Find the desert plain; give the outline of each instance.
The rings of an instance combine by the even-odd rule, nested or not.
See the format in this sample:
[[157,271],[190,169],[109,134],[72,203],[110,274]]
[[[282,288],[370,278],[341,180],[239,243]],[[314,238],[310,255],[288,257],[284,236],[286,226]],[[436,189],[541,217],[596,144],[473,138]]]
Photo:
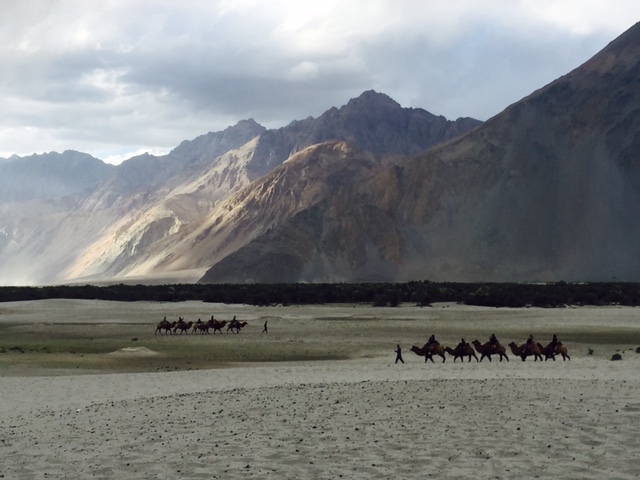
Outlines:
[[[614,306],[547,309],[482,308],[455,304],[378,308],[365,305],[280,306],[261,307],[190,302],[169,303],[74,300],[45,300],[0,303],[0,479],[102,478],[151,479],[272,478],[277,479],[496,478],[588,478],[631,479],[640,476],[640,347],[640,308]],[[508,352],[509,361],[454,361],[452,356],[429,362],[409,351],[412,345],[422,346],[433,333],[442,344],[454,347],[461,339],[486,341],[493,332],[503,344],[525,342],[529,334],[545,345],[555,333],[567,347],[571,360],[523,361]],[[164,335],[154,331],[160,319],[208,320],[211,316],[228,321],[234,316],[248,324],[240,333]],[[396,344],[401,346],[405,363],[395,363]],[[266,320],[269,333],[261,333]],[[617,353],[623,360],[610,360]]]

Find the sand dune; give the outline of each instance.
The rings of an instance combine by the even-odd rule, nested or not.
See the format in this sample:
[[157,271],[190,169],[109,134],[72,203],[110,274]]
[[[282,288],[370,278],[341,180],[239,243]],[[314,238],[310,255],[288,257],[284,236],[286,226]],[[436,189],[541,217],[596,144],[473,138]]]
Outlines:
[[[0,376],[0,475],[10,479],[61,478],[128,478],[132,479],[221,478],[333,479],[338,478],[501,478],[637,478],[640,471],[640,436],[636,430],[640,416],[640,355],[628,348],[620,362],[609,361],[608,355],[587,355],[587,346],[572,341],[572,361],[523,362],[510,355],[510,362],[454,363],[429,363],[405,349],[405,364],[393,364],[395,339],[389,338],[389,352],[345,360],[255,363],[229,368],[157,373],[117,373],[76,375]],[[607,311],[583,310],[584,329],[590,330]],[[627,329],[640,329],[632,320],[633,308],[617,316]],[[540,311],[538,322],[544,324],[554,312]],[[598,349],[616,351],[616,345],[599,344]],[[531,323],[510,327],[529,331]],[[354,332],[366,327],[353,325]]]

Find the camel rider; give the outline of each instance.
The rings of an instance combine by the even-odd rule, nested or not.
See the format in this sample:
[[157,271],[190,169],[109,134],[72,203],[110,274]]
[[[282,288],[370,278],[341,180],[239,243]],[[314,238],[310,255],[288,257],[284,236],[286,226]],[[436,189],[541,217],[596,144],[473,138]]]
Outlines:
[[552,349],[552,351],[555,351],[555,348],[559,345],[561,345],[561,343],[558,339],[555,333],[553,336],[553,338],[551,343]]
[[491,334],[489,342],[491,349],[495,350],[497,347],[498,341],[496,336],[494,335],[496,334]]
[[461,340],[459,346],[461,348],[467,347],[466,346],[467,344],[464,338],[461,338]]
[[429,338],[427,343],[426,345],[428,354],[429,353],[431,353],[433,345],[437,342],[437,341],[434,334],[432,334]]
[[533,335],[530,335],[526,343],[530,345],[531,344],[532,344],[534,339]]

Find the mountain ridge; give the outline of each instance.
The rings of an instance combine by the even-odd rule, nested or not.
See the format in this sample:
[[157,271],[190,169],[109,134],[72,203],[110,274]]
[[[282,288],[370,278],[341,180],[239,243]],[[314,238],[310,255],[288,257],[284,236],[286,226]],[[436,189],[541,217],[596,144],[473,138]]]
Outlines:
[[62,153],[52,152],[21,157],[14,155],[7,159],[0,160],[0,203],[19,202],[32,200],[57,198],[79,192],[99,182],[108,176],[114,168],[89,154],[68,150]]
[[[106,178],[93,187],[53,201],[40,215],[36,209],[33,218],[11,218],[10,209],[0,209],[0,258],[0,270],[8,279],[12,272],[20,270],[20,278],[36,278],[35,283],[52,283],[70,281],[97,281],[179,275],[179,271],[192,272],[188,278],[196,281],[210,265],[208,250],[221,242],[207,237],[215,228],[208,219],[229,216],[239,204],[232,197],[319,140],[337,141],[336,137],[363,138],[367,125],[351,119],[368,117],[368,121],[384,123],[383,133],[394,140],[395,149],[418,150],[425,143],[441,141],[458,128],[472,128],[482,122],[465,118],[463,127],[420,109],[405,109],[385,95],[370,91],[357,100],[328,115],[335,120],[347,117],[343,127],[337,129],[328,122],[326,113],[317,119],[310,117],[276,130],[267,130],[252,119],[242,121],[220,132],[210,133],[183,142],[165,156],[144,154],[127,160],[110,171]],[[236,236],[228,240],[221,252],[231,252],[257,235],[245,225],[245,240]],[[38,230],[46,230],[52,242],[45,246]],[[75,231],[76,235],[71,240],[56,225]],[[406,116],[414,127],[410,135],[405,132]],[[381,118],[390,111],[395,112],[395,120]],[[369,148],[390,148],[381,141]],[[33,267],[32,258],[38,258],[38,268]],[[65,245],[73,252],[60,252]],[[447,131],[447,125],[457,125]],[[52,206],[57,216],[50,214]]]

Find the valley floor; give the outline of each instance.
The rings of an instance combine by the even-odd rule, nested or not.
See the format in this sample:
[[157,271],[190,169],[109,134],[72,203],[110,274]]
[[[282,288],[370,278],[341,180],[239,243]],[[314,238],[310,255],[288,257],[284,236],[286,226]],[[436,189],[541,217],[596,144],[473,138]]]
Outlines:
[[[0,400],[0,474],[7,478],[328,478],[638,478],[640,439],[636,426],[640,417],[640,355],[634,352],[640,341],[640,308],[529,309],[487,309],[446,304],[427,308],[407,307],[381,309],[363,306],[280,307],[264,308],[199,303],[163,304],[48,300],[0,305]],[[422,345],[433,332],[442,343],[454,346],[460,338],[484,340],[494,332],[503,343],[522,343],[531,333],[544,344],[555,332],[568,347],[571,361],[524,362],[511,356],[508,362],[428,362],[409,351],[411,344]],[[249,323],[240,334],[163,336],[154,334],[155,323],[165,315],[170,319],[182,315],[187,320],[213,315],[224,320],[235,316]],[[396,344],[402,345],[405,364],[394,364]],[[622,361],[609,360],[614,352],[622,355]],[[270,332],[260,333],[266,320]]]

